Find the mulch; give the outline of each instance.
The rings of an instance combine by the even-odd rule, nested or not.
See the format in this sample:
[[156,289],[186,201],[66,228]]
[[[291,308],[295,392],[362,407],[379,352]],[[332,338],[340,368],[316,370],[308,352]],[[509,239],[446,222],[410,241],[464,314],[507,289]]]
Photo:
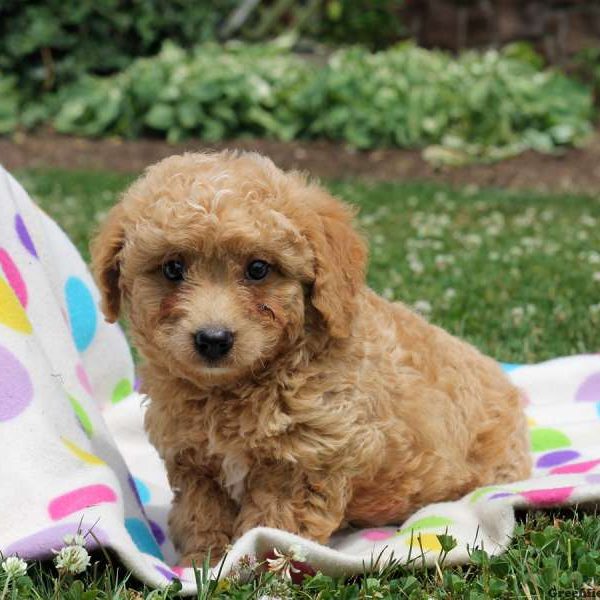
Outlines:
[[319,177],[333,179],[356,177],[379,181],[426,180],[456,185],[470,185],[549,191],[563,191],[595,194],[600,192],[600,132],[597,133],[584,148],[570,149],[559,155],[546,155],[530,152],[495,164],[437,168],[424,161],[419,151],[392,149],[357,151],[332,142],[281,142],[270,140],[239,140],[210,144],[195,139],[173,145],[161,140],[86,139],[46,133],[0,137],[0,163],[10,170],[37,167],[95,170],[105,170],[138,173],[147,165],[175,153],[214,149],[235,148],[255,151],[268,155],[281,167],[305,170]]

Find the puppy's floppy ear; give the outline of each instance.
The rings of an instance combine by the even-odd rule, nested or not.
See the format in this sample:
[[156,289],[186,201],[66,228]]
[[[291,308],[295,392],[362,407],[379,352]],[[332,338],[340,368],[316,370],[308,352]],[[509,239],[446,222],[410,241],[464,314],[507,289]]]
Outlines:
[[312,292],[312,303],[324,319],[332,337],[343,338],[349,336],[356,305],[355,296],[364,282],[367,256],[367,250],[365,242],[352,226],[353,212],[351,208],[336,200],[321,190],[314,206],[318,216],[318,222],[314,224],[310,236],[315,257],[315,279]]
[[111,323],[116,321],[119,315],[121,296],[119,284],[120,269],[119,264],[119,254],[123,247],[125,240],[123,217],[125,212],[119,203],[111,209],[105,221],[91,244],[91,254],[92,258],[91,265],[93,274],[101,295],[101,309],[105,316],[107,321]]

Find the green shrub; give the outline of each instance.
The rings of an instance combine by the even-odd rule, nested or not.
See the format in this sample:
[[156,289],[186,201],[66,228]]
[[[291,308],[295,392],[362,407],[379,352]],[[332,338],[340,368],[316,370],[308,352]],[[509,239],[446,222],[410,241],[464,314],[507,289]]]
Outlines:
[[304,124],[300,116],[302,108],[298,103],[301,91],[307,87],[315,76],[315,68],[291,54],[281,52],[277,46],[247,46],[240,44],[230,44],[225,52],[219,45],[206,44],[190,54],[171,44],[166,44],[159,55],[151,59],[139,59],[122,73],[108,78],[88,77],[59,91],[51,102],[57,111],[53,123],[59,132],[86,135],[114,134],[131,137],[147,132],[165,136],[172,142],[193,134],[210,142],[241,135],[264,136],[290,141],[301,134]]
[[406,43],[375,55],[361,48],[344,49],[333,54],[324,68],[303,60],[276,45],[204,45],[189,53],[168,43],[154,58],[137,60],[123,72],[110,78],[88,77],[59,91],[50,102],[54,125],[59,132],[84,135],[114,134],[131,137],[149,133],[177,140],[193,135],[209,141],[242,136],[265,136],[283,140],[326,137],[362,149],[384,146],[426,149],[426,156],[432,161],[460,163],[474,159],[493,160],[531,149],[546,152],[581,141],[591,130],[591,96],[586,87],[553,70],[542,70],[535,61],[516,58],[514,49],[481,53],[467,52],[456,59],[443,52],[427,51]]
[[53,89],[86,73],[107,74],[123,69],[135,58],[157,53],[164,39],[172,39],[186,48],[215,38],[217,25],[235,7],[235,0],[216,0],[212,2],[191,2],[187,0],[96,0],[92,2],[73,0],[1,0],[0,5],[0,70],[17,76],[21,87],[32,93],[40,89]]
[[384,48],[404,37],[406,32],[402,22],[401,11],[404,4],[403,0],[324,0],[324,15],[316,32],[319,38],[338,44],[360,44],[373,49],[379,49]]

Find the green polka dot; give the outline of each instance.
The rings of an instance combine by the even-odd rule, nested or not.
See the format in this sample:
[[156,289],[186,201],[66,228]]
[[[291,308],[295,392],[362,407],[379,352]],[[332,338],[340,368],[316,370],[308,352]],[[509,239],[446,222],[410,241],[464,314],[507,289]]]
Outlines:
[[556,449],[568,447],[572,445],[571,440],[562,432],[556,429],[546,428],[533,428],[531,431],[531,448],[533,452],[543,452]]
[[482,487],[474,491],[471,495],[469,502],[473,503],[477,502],[480,498],[494,491],[498,491],[500,488],[497,486],[485,486],[487,487]]
[[89,417],[78,401],[73,397],[69,395],[69,399],[73,409],[83,429],[88,437],[91,437],[93,434],[93,428],[92,423]]
[[416,520],[411,524],[399,530],[397,535],[403,535],[412,531],[422,529],[447,526],[453,524],[453,520],[447,517],[435,516],[429,516]]
[[112,403],[115,404],[120,402],[133,392],[133,387],[131,381],[127,379],[121,379],[116,385],[113,391],[112,396]]

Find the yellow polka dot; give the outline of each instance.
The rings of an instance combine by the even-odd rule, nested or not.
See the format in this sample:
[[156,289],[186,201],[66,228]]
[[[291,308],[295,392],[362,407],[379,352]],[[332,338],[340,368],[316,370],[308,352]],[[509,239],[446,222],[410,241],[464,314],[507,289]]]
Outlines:
[[84,462],[93,465],[104,465],[106,464],[103,460],[96,456],[82,449],[74,443],[69,440],[65,438],[61,438],[61,440],[66,447],[78,458]]
[[531,427],[536,427],[537,425],[537,421],[531,417],[527,417],[527,422],[530,428]]
[[0,323],[5,325],[17,331],[30,334],[32,331],[32,327],[26,313],[13,290],[4,279],[0,278]]
[[426,551],[440,551],[442,547],[436,535],[431,533],[421,534],[416,532],[406,540],[407,545],[411,546],[412,544],[413,553],[421,550]]

